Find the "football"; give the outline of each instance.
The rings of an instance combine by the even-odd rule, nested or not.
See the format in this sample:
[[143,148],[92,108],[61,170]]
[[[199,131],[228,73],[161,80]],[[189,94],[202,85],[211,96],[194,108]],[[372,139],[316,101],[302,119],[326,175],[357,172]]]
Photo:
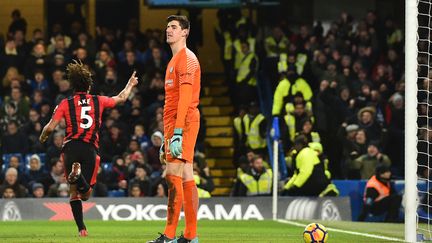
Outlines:
[[304,242],[307,243],[323,243],[327,242],[328,238],[328,233],[326,229],[322,224],[316,223],[311,223],[305,227],[305,229],[303,233]]

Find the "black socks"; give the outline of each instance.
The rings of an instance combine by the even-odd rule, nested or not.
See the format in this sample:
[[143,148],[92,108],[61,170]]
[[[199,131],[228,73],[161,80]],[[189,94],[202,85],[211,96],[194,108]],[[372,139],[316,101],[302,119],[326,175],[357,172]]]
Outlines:
[[87,182],[83,176],[82,173],[79,178],[78,178],[76,182],[78,191],[79,192],[82,194],[84,194],[88,192],[90,188],[89,184]]
[[86,228],[83,221],[82,200],[74,200],[72,201],[70,201],[70,203],[73,215],[76,223],[79,230],[80,231]]

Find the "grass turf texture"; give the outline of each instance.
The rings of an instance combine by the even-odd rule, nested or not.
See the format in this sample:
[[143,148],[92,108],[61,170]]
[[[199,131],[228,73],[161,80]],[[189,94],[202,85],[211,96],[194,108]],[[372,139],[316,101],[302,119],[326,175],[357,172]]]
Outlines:
[[[158,232],[162,232],[165,224],[163,221],[93,221],[89,220],[85,222],[89,231],[89,237],[83,238],[79,238],[75,223],[71,221],[55,221],[57,222],[40,221],[0,222],[0,242],[117,242],[145,242],[156,237]],[[213,242],[303,242],[302,234],[304,227],[299,227],[272,221],[212,221],[204,220],[199,222],[199,238],[201,243]],[[320,221],[324,226],[334,228],[403,239],[404,224],[369,223],[347,222],[330,222]],[[329,243],[345,242],[391,242],[389,241],[354,235],[336,232],[329,230]],[[183,221],[179,226],[179,229],[184,229]],[[298,221],[305,225],[310,222],[302,221]],[[180,234],[179,230],[176,234]]]

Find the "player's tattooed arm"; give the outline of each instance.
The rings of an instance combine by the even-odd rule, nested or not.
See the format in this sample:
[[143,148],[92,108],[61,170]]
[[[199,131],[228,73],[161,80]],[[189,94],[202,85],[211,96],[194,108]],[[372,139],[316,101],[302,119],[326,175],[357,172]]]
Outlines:
[[138,84],[138,78],[134,75],[136,75],[136,71],[134,71],[125,87],[118,95],[113,97],[113,100],[114,98],[116,104],[120,103],[124,103],[130,95],[132,88]]

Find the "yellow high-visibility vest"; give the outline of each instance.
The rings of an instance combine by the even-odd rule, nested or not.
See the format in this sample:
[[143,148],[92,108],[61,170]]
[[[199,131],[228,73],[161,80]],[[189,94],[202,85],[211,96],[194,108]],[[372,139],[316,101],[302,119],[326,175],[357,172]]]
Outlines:
[[[236,39],[233,44],[233,46],[235,50],[236,53],[235,54],[234,66],[235,70],[237,70],[239,69],[243,59],[244,59],[245,54],[242,53],[241,48],[241,41],[238,39]],[[255,51],[255,42],[256,42],[255,38],[250,37],[246,40],[249,44],[249,48],[250,52],[254,53]]]
[[264,45],[266,52],[266,56],[269,57],[278,57],[281,53],[276,52],[271,50],[270,46],[276,46],[282,51],[287,49],[289,41],[287,37],[283,36],[281,40],[278,42],[277,43],[273,36],[268,36],[270,37],[265,38]]
[[265,194],[269,194],[271,192],[272,186],[272,178],[273,174],[271,169],[266,169],[266,171],[260,176],[258,182],[252,175],[242,172],[238,173],[238,177],[241,181],[247,188],[248,189],[247,194],[249,196],[253,196]]
[[288,70],[287,55],[286,53],[282,53],[279,58],[278,65],[278,73],[280,73],[287,72]]
[[[249,52],[242,60],[238,70],[237,76],[236,80],[238,84],[240,82],[245,78],[246,78],[249,73],[251,72],[255,72],[255,70],[250,70],[250,65],[253,59],[256,59],[256,57],[254,53],[253,52]],[[247,81],[248,84],[254,86],[256,85],[256,79],[255,75],[248,80]]]
[[290,80],[292,86],[291,89],[291,94],[294,95],[298,92],[301,92],[303,95],[305,101],[308,101],[312,99],[313,93],[310,86],[305,79],[304,79],[300,77],[295,80]]
[[203,189],[198,187],[197,189],[198,191],[198,197],[201,198],[210,198],[211,196],[211,194],[207,191]]
[[280,81],[279,82],[278,86],[277,86],[274,94],[272,111],[272,115],[280,115],[281,113],[282,108],[284,104],[284,101],[285,97],[289,95],[290,85],[291,87],[290,81],[286,78],[285,78]]
[[298,75],[302,75],[303,71],[304,71],[304,67],[307,61],[307,55],[302,53],[298,53],[296,57],[296,64],[295,62],[296,70]]
[[284,116],[284,117],[287,127],[288,127],[289,137],[291,141],[294,141],[296,132],[295,127],[296,129],[296,121],[294,115],[293,115],[289,113]]
[[[267,144],[266,145],[266,140],[260,136],[260,127],[259,129],[260,124],[265,118],[262,114],[258,114],[252,122],[251,124],[249,116],[245,116],[245,128],[245,132],[247,136],[247,140],[246,142],[248,146],[252,149],[258,149],[265,148]],[[246,126],[247,123],[248,126]]]
[[240,135],[243,133],[242,124],[241,126],[242,120],[242,118],[241,117],[237,117],[235,118],[234,119],[234,127],[239,135]]
[[320,143],[320,136],[318,132],[311,132],[312,142],[316,143]]

